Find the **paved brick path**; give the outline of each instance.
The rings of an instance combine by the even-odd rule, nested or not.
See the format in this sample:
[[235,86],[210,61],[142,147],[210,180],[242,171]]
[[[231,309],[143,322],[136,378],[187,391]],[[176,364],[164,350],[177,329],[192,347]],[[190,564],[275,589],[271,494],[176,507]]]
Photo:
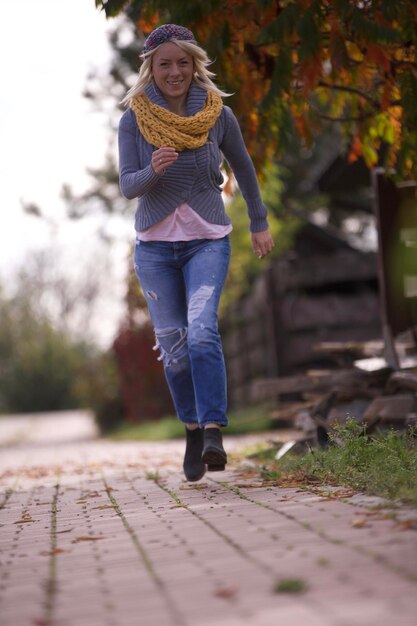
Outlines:
[[[315,493],[263,484],[234,462],[228,472],[207,474],[197,485],[185,482],[181,473],[182,442],[118,444],[91,439],[78,440],[63,424],[47,440],[27,434],[0,450],[0,622],[2,626],[305,626],[417,626],[417,511],[385,507],[383,501],[342,491]],[[291,578],[304,582],[306,589],[300,593],[276,592],[276,583]],[[235,452],[255,438],[226,438],[228,452]]]

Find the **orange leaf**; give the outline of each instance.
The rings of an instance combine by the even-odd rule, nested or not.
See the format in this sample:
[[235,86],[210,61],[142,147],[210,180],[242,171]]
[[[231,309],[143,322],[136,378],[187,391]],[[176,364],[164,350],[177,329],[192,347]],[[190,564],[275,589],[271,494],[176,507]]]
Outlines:
[[59,554],[67,551],[63,550],[64,549],[54,549],[56,550],[48,551],[43,551],[39,553],[40,555],[45,556],[49,556]]
[[366,58],[369,61],[385,71],[390,72],[391,68],[391,64],[389,59],[383,47],[377,44],[373,43],[369,43],[367,47]]
[[95,541],[100,540],[105,538],[102,536],[79,536],[72,540],[72,543],[76,543],[86,541]]
[[348,52],[346,46],[345,40],[339,31],[331,30],[330,37],[330,44],[329,48],[330,56],[332,67],[335,72],[338,72],[343,69],[349,67],[349,63],[350,61]]
[[352,163],[356,161],[362,153],[362,143],[358,135],[356,135],[351,145],[350,150],[348,156],[348,161]]
[[362,528],[367,526],[367,520],[364,518],[355,518],[354,520],[353,518],[351,525],[355,528]]
[[13,523],[17,524],[28,523],[33,522],[35,521],[30,514],[24,514],[22,518],[23,519],[18,520]]
[[104,504],[106,505],[100,505],[95,507],[91,507],[94,509],[113,509],[117,508],[117,505],[113,505],[109,504],[110,505]]
[[145,33],[149,33],[157,27],[160,18],[159,13],[160,12],[156,12],[151,15],[147,15],[146,18],[142,17],[138,20],[137,25],[140,30]]
[[395,524],[395,528],[399,529],[400,530],[416,530],[417,528],[417,518],[413,518],[415,519],[410,519],[401,521]]
[[302,85],[301,91],[303,96],[307,97],[312,90],[316,87],[322,75],[322,65],[321,54],[315,56],[307,59],[300,64],[298,70],[298,77]]
[[214,593],[215,596],[220,598],[227,599],[234,597],[238,592],[238,587],[232,586],[228,587],[225,587],[217,589]]

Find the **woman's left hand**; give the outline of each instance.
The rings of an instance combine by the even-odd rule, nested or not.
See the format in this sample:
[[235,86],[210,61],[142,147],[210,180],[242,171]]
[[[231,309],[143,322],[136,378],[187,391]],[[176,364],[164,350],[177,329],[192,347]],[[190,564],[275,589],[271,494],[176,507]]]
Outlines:
[[254,252],[258,258],[262,258],[271,252],[275,244],[270,233],[269,229],[264,231],[253,233],[251,233],[252,247]]

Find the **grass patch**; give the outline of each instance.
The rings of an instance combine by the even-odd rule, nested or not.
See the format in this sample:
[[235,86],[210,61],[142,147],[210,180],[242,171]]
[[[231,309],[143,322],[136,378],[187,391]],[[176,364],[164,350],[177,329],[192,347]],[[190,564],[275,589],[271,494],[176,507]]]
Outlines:
[[128,440],[151,441],[174,439],[184,437],[184,427],[175,417],[167,416],[156,421],[143,422],[136,424],[124,423],[117,427],[111,432],[107,434],[107,437],[113,440],[122,441]]
[[261,451],[254,459],[262,465],[261,473],[263,477],[276,480],[285,484],[289,476],[305,484],[316,483],[347,486],[357,491],[407,503],[417,507],[417,427],[411,428],[406,431],[383,431],[371,436],[366,435],[363,428],[353,420],[348,420],[345,425],[337,426],[330,438],[330,443],[327,449],[316,449],[309,453],[298,455],[289,452],[281,459],[277,461],[271,451]]
[[[107,435],[109,439],[120,441],[125,440],[156,441],[163,440],[175,439],[184,437],[184,425],[174,416],[167,416],[159,420],[146,422],[135,424],[123,424]],[[232,412],[229,415],[229,425],[225,431],[225,434],[243,434],[270,431],[277,427],[276,421],[269,417],[271,411],[271,407],[264,406],[258,407]]]
[[276,583],[274,590],[277,593],[299,593],[303,592],[307,590],[307,586],[305,582],[301,579],[293,578],[289,578],[287,579],[283,579]]

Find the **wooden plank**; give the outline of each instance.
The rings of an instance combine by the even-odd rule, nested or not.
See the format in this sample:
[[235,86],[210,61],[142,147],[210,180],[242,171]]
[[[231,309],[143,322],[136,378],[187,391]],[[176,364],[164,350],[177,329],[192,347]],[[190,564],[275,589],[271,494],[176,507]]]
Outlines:
[[378,356],[383,355],[384,345],[382,340],[375,340],[373,341],[323,341],[316,344],[312,347],[313,351],[330,355],[347,354],[351,354],[357,358],[361,356],[365,357]]
[[415,409],[415,399],[414,394],[409,393],[407,394],[400,394],[389,396],[381,396],[374,399],[363,415],[363,422],[369,424],[373,424],[376,422],[406,421],[409,413]]
[[311,372],[307,374],[275,378],[268,378],[255,380],[252,385],[251,396],[255,398],[265,398],[283,394],[312,391],[327,388],[333,385],[338,384],[361,380],[361,376],[354,370],[343,370],[334,372],[324,371]]
[[282,309],[282,322],[288,332],[294,332],[322,328],[330,329],[335,327],[362,326],[379,325],[379,304],[377,294],[371,291],[351,294],[340,294],[334,291],[318,295],[294,294],[283,300]]
[[407,371],[395,371],[390,377],[388,383],[387,388],[390,393],[394,392],[399,389],[407,389],[412,390],[417,392],[417,372]]
[[307,264],[304,259],[293,261],[290,265],[289,272],[287,268],[285,279],[285,288],[290,289],[304,287],[311,287],[317,285],[339,284],[347,282],[353,282],[357,283],[362,280],[367,281],[371,279],[375,279],[377,275],[377,258],[374,252],[366,253],[359,253],[355,251],[339,250],[330,256],[318,255],[310,258]]
[[[392,369],[387,360],[383,357],[372,357],[367,359],[360,359],[354,362],[354,366],[364,371],[370,372],[383,369],[388,368]],[[399,358],[399,368],[402,369],[413,368],[417,368],[417,356],[405,356]]]
[[333,342],[354,341],[367,341],[380,336],[377,325],[367,326],[360,327],[357,325],[346,327],[335,327],[331,328],[327,327],[314,329],[307,331],[287,333],[287,349],[285,355],[285,363],[288,368],[304,368],[315,363],[322,361],[326,358],[325,354],[315,351],[314,348],[318,342],[325,341]]

